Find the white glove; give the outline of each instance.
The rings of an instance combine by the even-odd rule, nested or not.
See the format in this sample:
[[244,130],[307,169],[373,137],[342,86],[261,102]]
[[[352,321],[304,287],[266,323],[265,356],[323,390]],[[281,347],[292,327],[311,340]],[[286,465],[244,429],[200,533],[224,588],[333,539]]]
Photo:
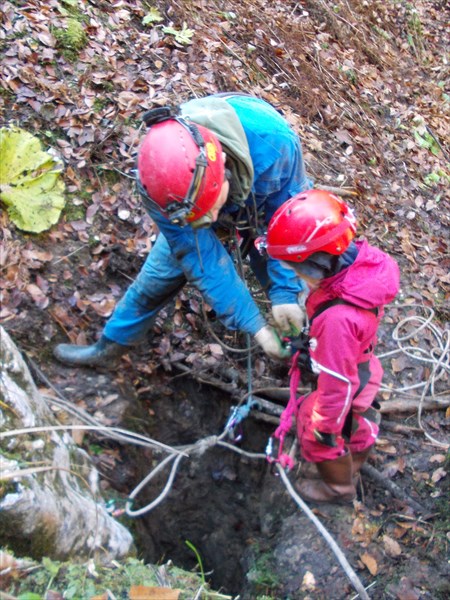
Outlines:
[[304,320],[304,312],[298,304],[290,303],[292,304],[286,304],[274,305],[272,308],[272,314],[277,327],[282,334],[291,335],[299,335],[303,326]]
[[279,359],[289,358],[291,354],[289,350],[283,346],[281,341],[275,329],[268,325],[266,325],[257,332],[254,337],[256,341],[262,348],[267,355],[272,358]]

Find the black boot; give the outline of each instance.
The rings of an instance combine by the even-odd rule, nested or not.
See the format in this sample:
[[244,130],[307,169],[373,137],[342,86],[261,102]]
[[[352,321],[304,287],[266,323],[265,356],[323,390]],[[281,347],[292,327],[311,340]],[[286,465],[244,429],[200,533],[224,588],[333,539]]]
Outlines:
[[112,368],[117,365],[118,359],[129,350],[129,347],[114,342],[103,336],[102,336],[98,342],[89,346],[81,346],[73,344],[60,344],[55,347],[53,352],[55,357],[61,362],[67,365],[74,366],[101,367]]

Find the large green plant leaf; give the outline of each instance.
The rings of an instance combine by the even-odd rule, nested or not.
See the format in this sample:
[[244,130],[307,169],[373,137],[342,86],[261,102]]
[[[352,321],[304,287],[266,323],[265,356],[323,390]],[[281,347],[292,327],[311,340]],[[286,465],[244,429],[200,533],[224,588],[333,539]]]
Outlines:
[[64,192],[65,187],[60,175],[63,168],[62,162],[48,152],[42,150],[42,146],[40,140],[26,131],[16,127],[0,129],[0,200],[6,205],[10,218],[19,229],[34,233],[38,233],[48,229],[57,222],[65,205]]

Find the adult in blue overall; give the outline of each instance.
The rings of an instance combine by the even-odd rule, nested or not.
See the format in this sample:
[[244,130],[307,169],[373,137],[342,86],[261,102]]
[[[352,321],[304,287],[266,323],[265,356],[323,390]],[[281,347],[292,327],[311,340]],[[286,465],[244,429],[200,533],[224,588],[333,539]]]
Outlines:
[[[154,109],[145,115],[149,128],[138,153],[138,187],[147,211],[161,231],[139,274],[117,305],[99,340],[91,346],[60,344],[53,350],[56,358],[66,364],[80,366],[109,366],[132,346],[145,340],[158,312],[174,297],[187,282],[196,286],[226,328],[251,334],[270,358],[284,358],[287,354],[275,329],[268,325],[236,270],[233,261],[216,233],[217,225],[234,224],[244,241],[253,239],[263,232],[276,209],[295,194],[312,187],[305,171],[300,140],[282,116],[265,101],[246,95],[220,94],[187,102],[175,113],[165,108]],[[252,268],[271,301],[273,318],[280,332],[300,331],[304,314],[297,301],[304,284],[277,260],[264,260],[252,245],[248,256]]]

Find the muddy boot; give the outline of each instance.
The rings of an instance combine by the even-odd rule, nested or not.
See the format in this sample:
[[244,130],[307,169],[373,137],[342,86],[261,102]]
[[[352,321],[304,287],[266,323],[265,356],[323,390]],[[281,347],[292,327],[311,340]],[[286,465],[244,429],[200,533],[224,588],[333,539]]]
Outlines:
[[316,464],[318,470],[321,476],[322,480],[306,480],[296,485],[297,490],[304,500],[315,502],[329,502],[343,504],[351,502],[356,496],[356,491],[355,486],[352,480],[352,455],[349,453],[337,459],[325,461]]
[[361,452],[357,453],[351,453],[353,464],[353,469],[352,474],[353,478],[357,477],[363,464],[365,463],[368,457],[371,453],[375,445],[372,445],[367,448]]
[[300,473],[299,474],[302,479],[320,479],[321,477],[317,468],[316,463],[308,462],[303,462],[300,468]]
[[55,357],[61,362],[67,365],[74,366],[101,367],[112,368],[116,366],[120,357],[129,350],[128,346],[118,344],[102,336],[98,342],[89,346],[81,346],[73,344],[60,344],[55,347],[53,352]]

